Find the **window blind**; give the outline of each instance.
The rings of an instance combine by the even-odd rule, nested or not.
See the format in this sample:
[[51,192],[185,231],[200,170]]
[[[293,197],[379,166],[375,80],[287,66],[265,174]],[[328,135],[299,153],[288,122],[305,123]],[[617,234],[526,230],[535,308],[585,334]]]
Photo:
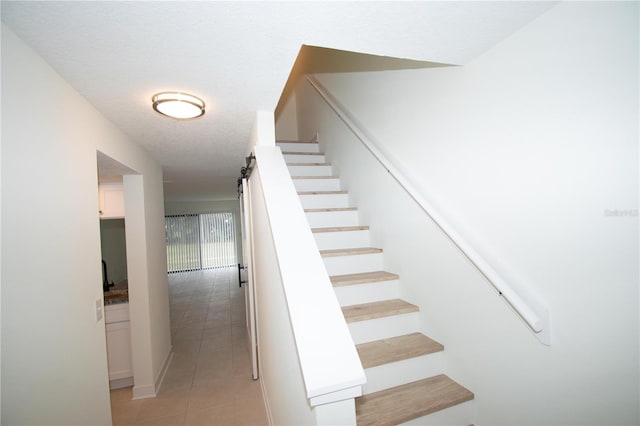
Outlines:
[[231,266],[237,264],[236,249],[236,233],[234,215],[230,212],[219,212],[215,213],[176,215],[165,216],[165,223],[168,273]]

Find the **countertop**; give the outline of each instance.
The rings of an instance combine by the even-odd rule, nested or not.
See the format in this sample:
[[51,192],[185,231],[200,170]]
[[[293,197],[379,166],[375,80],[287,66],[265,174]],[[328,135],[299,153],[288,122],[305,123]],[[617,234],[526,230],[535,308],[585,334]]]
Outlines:
[[128,280],[123,280],[110,288],[108,292],[104,292],[104,304],[109,305],[121,303],[128,303],[129,299],[128,294]]

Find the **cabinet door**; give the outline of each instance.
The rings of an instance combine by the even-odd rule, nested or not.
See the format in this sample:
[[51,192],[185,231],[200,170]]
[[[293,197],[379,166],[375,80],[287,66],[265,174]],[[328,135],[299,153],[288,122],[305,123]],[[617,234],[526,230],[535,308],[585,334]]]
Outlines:
[[124,218],[124,190],[122,184],[116,183],[118,184],[101,184],[99,187],[100,213],[100,218]]
[[130,324],[127,320],[126,322],[119,322],[110,324],[106,324],[107,348],[109,380],[113,380],[125,378],[133,376],[131,356],[130,329]]

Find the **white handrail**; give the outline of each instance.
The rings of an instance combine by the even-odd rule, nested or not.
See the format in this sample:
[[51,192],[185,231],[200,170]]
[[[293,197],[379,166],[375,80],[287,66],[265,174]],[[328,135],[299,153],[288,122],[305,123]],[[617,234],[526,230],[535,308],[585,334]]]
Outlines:
[[370,139],[349,116],[344,109],[322,85],[316,78],[308,75],[307,79],[312,86],[364,146],[389,173],[453,243],[461,252],[487,280],[517,313],[540,340],[546,344],[550,344],[548,311],[540,307],[536,308],[522,298],[482,256],[459,234],[415,188],[401,172],[385,157]]

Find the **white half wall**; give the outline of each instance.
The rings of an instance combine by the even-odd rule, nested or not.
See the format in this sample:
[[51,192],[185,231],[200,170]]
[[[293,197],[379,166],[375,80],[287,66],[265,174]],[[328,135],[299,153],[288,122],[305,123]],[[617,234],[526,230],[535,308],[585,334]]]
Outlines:
[[[170,350],[170,338],[163,213],[162,173],[159,165],[142,149],[130,141],[70,86],[45,62],[2,24],[2,299],[2,423],[38,425],[111,425],[104,319],[96,320],[96,301],[101,308],[102,296],[96,151],[102,152],[138,173],[135,202],[126,204],[126,227],[134,226],[144,237],[127,237],[141,262],[133,265],[129,257],[130,288],[136,293],[132,299],[132,333],[144,335],[144,339],[134,342],[142,359],[133,362],[137,385],[155,387],[155,381]],[[144,363],[141,370],[134,363]]]
[[361,386],[366,380],[357,352],[305,216],[280,148],[271,145],[275,135],[273,113],[257,112],[252,148],[257,158],[255,168],[248,182],[250,190],[253,273],[256,298],[257,335],[259,361],[258,368],[271,421],[275,424],[355,424],[355,409],[353,398],[361,394]]
[[259,372],[271,420],[278,425],[308,425],[315,424],[315,415],[307,400],[305,387],[299,361],[281,276],[265,203],[259,168],[254,171],[250,180],[251,188],[251,196],[254,250],[254,274],[256,289],[258,347],[259,357]]
[[[258,354],[258,372],[270,421],[275,425],[315,424],[315,416],[306,396],[306,391],[290,319],[282,278],[268,214],[260,169],[254,161],[254,169],[248,182],[250,187],[251,221],[251,230],[253,243],[252,254],[253,277],[255,289],[256,318]],[[275,146],[275,125],[273,113],[266,111],[257,111],[254,123],[251,140],[246,153],[254,153],[258,146]],[[245,286],[245,291],[250,287]]]
[[424,330],[444,344],[449,374],[476,393],[477,425],[638,424],[639,372],[638,115],[638,4],[629,2],[563,2],[464,67],[362,73],[324,74],[316,76],[424,195],[437,202],[441,212],[510,279],[524,283],[549,304],[552,314],[552,347],[543,347],[493,291],[355,140],[306,83],[300,86],[296,96],[300,138],[304,140],[319,132],[328,156],[372,230],[373,241],[384,248],[387,269],[400,274],[403,291],[411,302],[420,304]]

